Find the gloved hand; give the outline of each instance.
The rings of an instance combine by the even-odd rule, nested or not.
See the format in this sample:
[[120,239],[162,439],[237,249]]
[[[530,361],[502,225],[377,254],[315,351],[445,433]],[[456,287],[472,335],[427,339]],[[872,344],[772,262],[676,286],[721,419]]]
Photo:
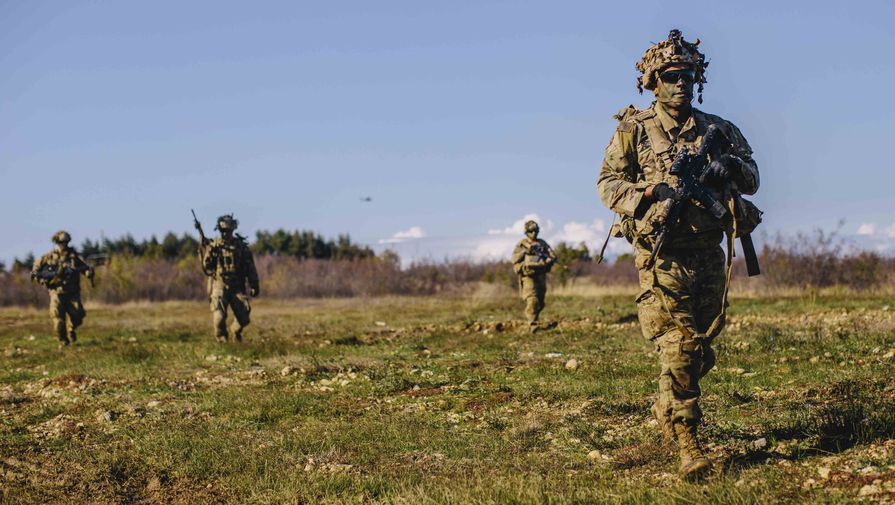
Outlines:
[[724,154],[718,159],[711,162],[708,167],[702,178],[702,182],[706,184],[721,185],[729,181],[734,170],[738,169],[740,165],[740,160],[736,157],[728,154]]
[[652,187],[651,194],[652,198],[656,201],[663,201],[674,197],[675,191],[668,186],[668,185],[664,183],[660,183]]
[[260,288],[258,287],[251,287],[249,293],[251,297],[257,297],[260,293]]

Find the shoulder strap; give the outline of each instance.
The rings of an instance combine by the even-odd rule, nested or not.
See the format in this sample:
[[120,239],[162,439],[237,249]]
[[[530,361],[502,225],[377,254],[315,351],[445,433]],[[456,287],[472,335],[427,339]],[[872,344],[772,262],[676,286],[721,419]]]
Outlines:
[[651,116],[643,121],[643,125],[650,143],[651,149],[659,161],[667,171],[673,162],[674,158],[673,149],[674,145],[669,139],[654,112]]

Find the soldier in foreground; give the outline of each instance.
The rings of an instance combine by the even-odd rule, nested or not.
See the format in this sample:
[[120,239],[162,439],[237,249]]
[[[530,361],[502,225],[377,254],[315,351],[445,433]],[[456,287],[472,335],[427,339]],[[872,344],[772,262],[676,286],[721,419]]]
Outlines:
[[[612,228],[616,236],[625,236],[634,246],[641,290],[637,298],[638,314],[644,336],[655,343],[661,365],[658,398],[651,409],[667,441],[676,441],[680,450],[681,476],[688,480],[700,480],[711,471],[711,462],[705,455],[696,434],[701,420],[699,380],[716,364],[711,342],[723,329],[726,303],[725,253],[719,245],[727,232],[730,252],[734,223],[746,225],[730,219],[730,210],[746,205],[738,194],[755,194],[759,185],[759,173],[750,147],[737,127],[722,118],[699,111],[690,104],[697,84],[700,104],[707,63],[697,44],[685,41],[678,30],[673,30],[667,39],[649,48],[636,67],[641,73],[637,86],[652,91],[657,101],[641,112],[630,105],[617,115],[619,124],[607,148],[598,181],[598,194],[605,205],[620,215],[620,222]],[[684,190],[680,159],[699,152],[708,154],[697,178],[685,179],[699,186],[701,200]],[[704,137],[714,129],[719,142],[704,142]]]
[[[218,341],[225,343],[228,339],[227,316],[228,308],[232,310],[234,319],[230,327],[230,335],[237,341],[242,341],[242,330],[249,324],[251,309],[248,296],[257,297],[260,291],[258,276],[252,254],[244,237],[234,233],[238,223],[231,214],[218,217],[216,229],[220,232],[220,237],[211,241],[206,238],[199,222],[195,219],[195,224],[200,234],[200,256],[203,272],[210,278],[209,287],[209,296],[215,335]],[[248,295],[245,290],[248,283]]]
[[54,330],[62,346],[66,346],[77,340],[76,329],[81,325],[86,314],[80,297],[80,277],[83,273],[92,283],[95,271],[70,245],[71,235],[65,231],[59,231],[51,237],[56,246],[52,251],[44,255],[34,263],[31,274],[32,278],[48,289],[50,300],[49,308]]
[[550,246],[543,240],[538,238],[539,226],[535,221],[530,220],[525,223],[525,230],[526,238],[520,241],[515,248],[512,257],[514,271],[519,278],[521,296],[526,303],[525,312],[530,324],[530,330],[533,334],[539,327],[539,316],[545,305],[545,298],[547,286],[547,274],[551,269],[556,260],[556,255]]

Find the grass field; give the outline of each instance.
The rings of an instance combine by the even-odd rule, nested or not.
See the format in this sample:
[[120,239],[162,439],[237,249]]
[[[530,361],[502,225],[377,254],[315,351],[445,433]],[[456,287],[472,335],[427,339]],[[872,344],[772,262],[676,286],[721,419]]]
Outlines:
[[257,300],[245,344],[217,344],[210,335],[210,313],[202,303],[168,303],[91,307],[77,346],[58,350],[44,309],[0,309],[0,480],[2,503],[555,503],[730,503],[895,501],[895,310],[890,299],[868,297],[734,298],[729,327],[717,342],[718,366],[704,381],[705,441],[720,471],[705,485],[684,484],[676,479],[676,455],[661,443],[647,410],[654,396],[657,360],[649,343],[640,336],[631,295],[549,297],[545,316],[559,326],[531,336],[519,320],[522,302],[510,297],[393,298],[279,302]]

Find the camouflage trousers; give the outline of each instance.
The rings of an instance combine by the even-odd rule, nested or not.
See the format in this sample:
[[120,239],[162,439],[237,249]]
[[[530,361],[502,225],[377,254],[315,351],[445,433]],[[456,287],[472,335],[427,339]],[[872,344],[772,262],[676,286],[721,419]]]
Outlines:
[[545,298],[547,287],[546,274],[539,274],[532,276],[520,276],[520,292],[522,299],[526,302],[525,310],[525,314],[532,326],[537,325],[539,318],[541,312],[545,306]]
[[251,308],[247,293],[215,284],[214,283],[210,292],[210,306],[213,316],[213,322],[216,339],[224,341],[228,339],[227,317],[228,307],[233,313],[234,319],[230,327],[233,338],[237,340],[242,340],[242,331],[249,324]]
[[60,341],[64,343],[77,340],[75,331],[82,323],[86,313],[83,307],[79,293],[65,293],[53,290],[49,290],[50,301],[49,310],[53,323],[54,331]]
[[[664,251],[656,261],[655,270],[642,268],[651,252],[638,246],[636,260],[638,268],[641,291],[637,299],[638,315],[644,336],[655,343],[661,367],[658,398],[652,410],[663,427],[676,423],[698,424],[703,416],[698,402],[701,394],[699,381],[715,364],[715,354],[711,347],[712,336],[705,334],[715,319],[721,314],[725,285],[725,254],[720,247],[707,249]],[[718,331],[723,327],[723,320],[719,320]]]

